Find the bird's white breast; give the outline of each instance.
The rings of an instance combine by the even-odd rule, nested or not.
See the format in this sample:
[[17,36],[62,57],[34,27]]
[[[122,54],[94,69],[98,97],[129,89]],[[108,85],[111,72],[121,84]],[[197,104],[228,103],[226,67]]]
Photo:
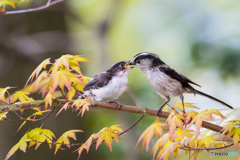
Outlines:
[[178,95],[182,93],[182,87],[181,83],[174,79],[162,72],[158,69],[153,70],[149,69],[151,70],[145,70],[145,75],[149,82],[158,92],[164,96],[180,96]]
[[94,96],[95,100],[98,101],[107,102],[112,101],[116,99],[125,91],[127,86],[128,80],[127,76],[120,76],[122,77],[117,76],[113,76],[112,78],[107,85],[101,88],[93,90],[91,90],[92,94],[96,95]]

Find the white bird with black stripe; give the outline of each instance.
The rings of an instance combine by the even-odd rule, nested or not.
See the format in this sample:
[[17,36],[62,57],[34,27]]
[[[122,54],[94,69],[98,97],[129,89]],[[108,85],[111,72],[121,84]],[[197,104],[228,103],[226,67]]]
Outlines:
[[200,87],[201,86],[197,84],[192,81],[188,78],[181,74],[177,72],[173,69],[167,65],[155,54],[146,52],[143,52],[136,55],[135,55],[133,59],[129,65],[135,65],[141,69],[144,73],[147,79],[152,86],[162,95],[166,98],[166,102],[159,108],[158,113],[159,114],[162,110],[163,107],[170,101],[170,97],[179,96],[182,102],[184,112],[185,112],[184,105],[184,99],[183,94],[185,93],[189,93],[201,95],[209,98],[215,101],[220,103],[225,106],[230,107],[228,108],[234,109],[233,107],[222,101],[216,98],[197,90],[190,85],[191,83]]

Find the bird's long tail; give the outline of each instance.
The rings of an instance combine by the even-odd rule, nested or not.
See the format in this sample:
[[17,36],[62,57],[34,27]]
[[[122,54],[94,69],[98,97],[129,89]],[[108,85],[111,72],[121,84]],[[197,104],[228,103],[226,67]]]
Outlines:
[[233,107],[222,101],[216,98],[204,93],[200,91],[196,90],[197,92],[197,94],[204,96],[215,101],[220,103],[225,106],[230,107],[228,108],[235,109]]

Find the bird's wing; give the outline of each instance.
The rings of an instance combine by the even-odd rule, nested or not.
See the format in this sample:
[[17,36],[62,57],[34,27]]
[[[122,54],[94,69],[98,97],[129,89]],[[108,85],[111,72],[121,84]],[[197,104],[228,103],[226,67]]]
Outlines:
[[184,87],[188,87],[188,83],[190,83],[198,86],[201,87],[201,86],[192,81],[188,78],[181,74],[177,72],[173,69],[167,66],[167,65],[163,65],[165,66],[159,68],[160,71],[163,72],[172,78],[177,80],[180,81],[183,86]]
[[106,73],[101,73],[98,75],[94,76],[94,78],[86,84],[84,88],[82,89],[85,91],[92,89],[97,89],[101,87],[103,87],[108,84],[112,77],[112,76]]

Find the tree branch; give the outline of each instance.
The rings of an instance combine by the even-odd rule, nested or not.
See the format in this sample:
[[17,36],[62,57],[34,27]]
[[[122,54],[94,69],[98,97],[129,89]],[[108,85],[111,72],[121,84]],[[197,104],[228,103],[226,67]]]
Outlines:
[[4,15],[15,14],[23,13],[36,11],[41,10],[42,10],[56,4],[65,1],[63,0],[56,0],[54,1],[48,0],[47,4],[43,6],[35,8],[27,9],[24,10],[10,11],[5,12]]
[[[99,107],[97,108],[102,108],[119,111],[122,111],[127,112],[140,114],[152,116],[156,116],[157,114],[157,110],[154,110],[143,107],[137,107],[133,106],[121,105],[121,106],[120,110],[118,108],[117,109],[115,105],[106,103],[98,103],[92,108]],[[37,101],[25,103],[17,103],[9,105],[1,106],[0,107],[0,113],[12,111],[15,111],[24,109],[28,109],[38,107],[42,107],[45,105],[45,101],[43,100],[37,100]],[[223,127],[217,125],[204,121],[203,120],[202,127],[217,132],[222,133]],[[53,106],[63,106],[66,102],[66,100],[53,100]],[[163,112],[159,114],[159,117],[165,118],[169,118],[168,117],[170,113],[166,112]],[[73,101],[69,101],[71,105],[73,102]]]

